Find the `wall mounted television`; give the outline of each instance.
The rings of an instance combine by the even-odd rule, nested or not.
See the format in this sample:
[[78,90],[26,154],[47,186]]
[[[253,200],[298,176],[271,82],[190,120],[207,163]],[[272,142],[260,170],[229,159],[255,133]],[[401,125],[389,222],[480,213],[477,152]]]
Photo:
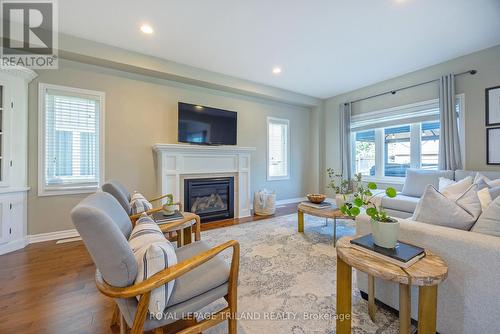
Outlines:
[[178,142],[206,145],[237,145],[237,112],[202,106],[178,102]]

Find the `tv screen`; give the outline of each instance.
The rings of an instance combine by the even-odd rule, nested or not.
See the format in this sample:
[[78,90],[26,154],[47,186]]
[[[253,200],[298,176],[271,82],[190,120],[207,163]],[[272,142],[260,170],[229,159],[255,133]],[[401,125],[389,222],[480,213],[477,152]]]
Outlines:
[[232,111],[223,110],[204,106],[190,104],[178,102],[178,142],[212,145],[236,145],[237,141],[237,113]]

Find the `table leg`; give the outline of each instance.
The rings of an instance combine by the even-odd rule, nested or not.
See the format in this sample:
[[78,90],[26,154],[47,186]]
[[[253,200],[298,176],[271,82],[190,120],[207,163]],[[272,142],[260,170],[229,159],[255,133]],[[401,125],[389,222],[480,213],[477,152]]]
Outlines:
[[352,270],[350,266],[337,256],[337,286],[336,290],[337,298],[336,317],[337,315],[336,324],[336,334],[351,334],[351,321],[352,299]]
[[336,242],[337,238],[336,236],[337,222],[337,218],[335,217],[334,216],[333,232],[334,233],[333,235],[334,247],[336,247]]
[[185,227],[182,231],[183,237],[183,246],[191,243],[192,241],[192,226],[187,226],[189,227]]
[[437,318],[436,314],[437,310],[437,284],[432,286],[420,286],[419,289],[418,321],[418,333],[427,334],[432,334],[436,333],[436,322]]
[[325,228],[328,224],[328,218],[325,218],[325,226],[324,224]]
[[404,284],[399,284],[399,308],[400,330],[400,334],[406,334],[410,333],[411,317],[411,289],[410,285]]
[[176,231],[177,237],[177,247],[179,248],[183,246],[184,244],[184,234],[182,230],[178,230]]
[[375,280],[373,276],[372,275],[368,275],[368,311],[370,318],[374,323],[375,321],[375,316],[377,308],[376,309],[375,300]]
[[196,216],[195,221],[196,221],[195,226],[195,241],[200,241],[201,239],[201,220],[199,216]]
[[298,232],[304,232],[304,213],[302,211],[298,211]]

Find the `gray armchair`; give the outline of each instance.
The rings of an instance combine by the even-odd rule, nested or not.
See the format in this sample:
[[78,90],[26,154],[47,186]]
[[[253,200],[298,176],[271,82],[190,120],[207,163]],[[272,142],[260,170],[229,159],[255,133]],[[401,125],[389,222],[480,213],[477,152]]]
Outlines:
[[[156,333],[163,333],[163,330],[182,330],[182,333],[198,333],[227,319],[230,334],[236,333],[237,287],[239,264],[239,243],[233,240],[212,248],[202,241],[195,242],[177,249],[178,264],[162,271],[140,283],[134,284],[137,273],[137,264],[127,240],[132,230],[129,217],[117,200],[107,192],[98,192],[86,198],[72,210],[71,215],[73,223],[80,234],[96,266],[96,286],[103,294],[114,299],[118,307],[121,327],[121,332],[125,332],[125,326],[130,327],[132,334],[142,333],[142,331],[152,330]],[[162,319],[158,320],[149,316],[148,305],[151,291],[175,279],[175,285]],[[180,315],[191,314],[224,297],[229,305],[208,319],[198,322],[193,319],[182,319]],[[218,253],[232,247],[232,258],[230,267]],[[137,296],[141,297],[138,302]]]

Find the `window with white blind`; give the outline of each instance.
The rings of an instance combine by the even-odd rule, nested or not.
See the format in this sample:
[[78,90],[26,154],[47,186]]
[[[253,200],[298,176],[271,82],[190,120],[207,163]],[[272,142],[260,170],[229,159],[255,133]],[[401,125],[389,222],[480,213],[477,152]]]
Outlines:
[[279,180],[288,179],[290,175],[290,143],[289,120],[283,119],[268,117],[267,122],[268,155],[267,162],[267,180]]
[[[439,103],[437,99],[414,104],[401,106],[385,110],[353,116],[351,122],[351,132],[353,172],[363,174],[366,180],[383,181],[395,181],[404,177],[408,168],[437,169],[439,156],[440,126]],[[456,110],[459,127],[459,134],[462,151],[464,150],[463,143],[464,134],[463,121],[463,95],[456,95]]]
[[103,180],[104,164],[103,158],[104,100],[105,94],[101,92],[46,84],[39,84],[39,187],[38,192],[39,196],[92,192],[99,188]]

